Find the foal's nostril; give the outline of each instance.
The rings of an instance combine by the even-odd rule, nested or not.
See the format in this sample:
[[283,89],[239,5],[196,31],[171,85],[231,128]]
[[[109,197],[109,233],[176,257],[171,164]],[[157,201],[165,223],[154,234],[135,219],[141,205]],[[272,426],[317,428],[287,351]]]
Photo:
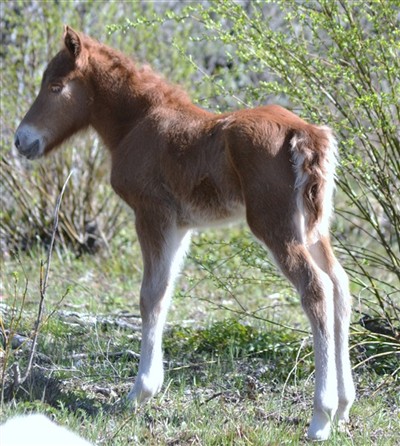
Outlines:
[[19,151],[20,149],[20,141],[17,135],[16,134],[14,142],[15,146]]

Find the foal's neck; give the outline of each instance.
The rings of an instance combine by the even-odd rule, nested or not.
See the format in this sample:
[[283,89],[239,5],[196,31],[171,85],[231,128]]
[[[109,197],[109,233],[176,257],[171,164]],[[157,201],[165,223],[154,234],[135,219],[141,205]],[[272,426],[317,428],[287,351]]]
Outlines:
[[137,76],[137,70],[132,62],[122,54],[103,45],[97,44],[91,44],[89,62],[90,78],[93,90],[91,109],[91,124],[100,135],[108,148],[112,151],[126,135],[135,123],[149,107],[136,91],[135,87]]
[[114,151],[135,125],[150,115],[162,110],[167,111],[166,115],[174,112],[195,114],[199,118],[209,113],[203,111],[192,103],[188,95],[179,87],[169,83],[147,66],[138,69],[130,58],[107,46],[98,44],[91,48],[89,61],[94,92],[92,111],[91,124],[100,135],[110,150]]

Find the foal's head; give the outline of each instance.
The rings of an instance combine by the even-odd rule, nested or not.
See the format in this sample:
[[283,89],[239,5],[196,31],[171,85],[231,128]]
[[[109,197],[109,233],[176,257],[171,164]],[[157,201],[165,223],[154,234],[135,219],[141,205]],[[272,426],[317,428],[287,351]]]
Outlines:
[[44,73],[40,90],[38,96],[17,129],[15,136],[15,145],[20,153],[30,159],[38,158],[47,153],[73,134],[89,125],[90,107],[92,91],[86,72],[87,49],[84,48],[82,37],[66,25],[64,32],[64,48],[51,60]]

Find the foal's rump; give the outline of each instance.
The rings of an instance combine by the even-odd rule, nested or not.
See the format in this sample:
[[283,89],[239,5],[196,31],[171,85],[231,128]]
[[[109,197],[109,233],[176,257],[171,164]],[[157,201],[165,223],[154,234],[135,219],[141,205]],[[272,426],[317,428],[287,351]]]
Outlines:
[[273,237],[285,238],[285,231],[291,238],[295,232],[299,241],[312,243],[328,233],[329,221],[331,213],[336,153],[336,144],[329,128],[309,124],[282,107],[273,105],[256,109],[239,111],[230,115],[225,119],[224,127],[228,154],[240,180],[247,212],[248,223],[257,236],[265,238],[267,232]]

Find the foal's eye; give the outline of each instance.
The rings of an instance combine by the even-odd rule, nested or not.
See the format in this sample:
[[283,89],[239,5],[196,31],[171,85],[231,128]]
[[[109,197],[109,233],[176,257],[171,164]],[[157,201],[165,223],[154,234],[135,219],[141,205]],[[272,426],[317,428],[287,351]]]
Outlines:
[[60,84],[52,84],[50,87],[51,92],[54,93],[60,93],[62,90],[63,86]]

